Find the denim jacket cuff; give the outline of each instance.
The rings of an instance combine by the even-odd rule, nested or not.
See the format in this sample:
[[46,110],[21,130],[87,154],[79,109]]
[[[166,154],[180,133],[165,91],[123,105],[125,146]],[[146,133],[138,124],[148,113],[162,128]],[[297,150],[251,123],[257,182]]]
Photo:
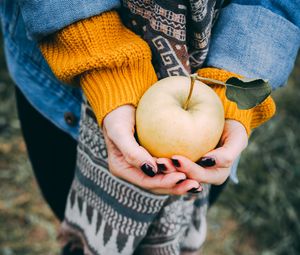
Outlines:
[[230,4],[220,12],[220,16],[214,28],[210,46],[210,50],[205,65],[232,71],[247,77],[257,77],[269,80],[274,89],[284,84],[293,68],[294,62],[296,58],[300,43],[300,29],[289,21],[267,9],[260,6],[253,6],[234,4]]
[[120,7],[120,0],[103,0],[99,1],[91,0],[56,0],[52,1],[46,0],[34,1],[20,0],[20,5],[27,32],[28,37],[33,40],[39,40],[46,36],[56,32],[69,25],[76,22],[102,13],[116,8]]

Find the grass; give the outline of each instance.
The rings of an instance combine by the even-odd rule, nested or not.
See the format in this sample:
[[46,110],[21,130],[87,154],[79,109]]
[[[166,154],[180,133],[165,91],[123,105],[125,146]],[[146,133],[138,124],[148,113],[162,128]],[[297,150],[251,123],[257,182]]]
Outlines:
[[[300,238],[300,187],[299,183],[300,171],[300,138],[298,134],[300,125],[300,109],[298,104],[300,96],[300,60],[297,65],[289,82],[289,86],[275,93],[278,110],[275,118],[254,132],[248,147],[241,160],[239,175],[240,185],[229,184],[218,202],[209,212],[209,235],[202,254],[209,255],[232,255],[236,254],[251,255],[257,254],[268,255],[293,255],[300,254],[299,242]],[[22,139],[16,114],[13,88],[4,65],[3,57],[0,53],[0,184],[0,255],[38,255],[57,254],[56,232],[58,223],[41,197],[36,184],[27,158],[25,145]]]
[[51,212],[43,200],[35,182],[29,161],[27,157],[25,145],[21,135],[19,123],[17,117],[14,96],[14,87],[5,67],[3,52],[0,51],[0,184],[0,255],[39,255],[58,254],[58,247],[56,241],[56,231],[58,224]]
[[257,130],[253,135],[247,150],[242,157],[240,168],[240,179],[241,185],[230,185],[225,194],[221,197],[220,205],[230,210],[233,216],[239,222],[240,236],[241,241],[253,236],[260,254],[267,255],[293,255],[300,254],[300,170],[300,138],[299,134],[300,120],[300,110],[299,106],[300,90],[299,86],[300,78],[300,61],[298,60],[297,65],[289,81],[289,86],[280,90],[274,95],[276,99],[278,111],[274,119]]

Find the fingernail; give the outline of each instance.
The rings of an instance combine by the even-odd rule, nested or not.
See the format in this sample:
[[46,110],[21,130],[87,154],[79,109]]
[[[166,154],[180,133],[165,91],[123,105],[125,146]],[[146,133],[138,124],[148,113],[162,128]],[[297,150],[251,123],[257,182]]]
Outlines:
[[154,171],[152,166],[146,163],[141,166],[141,170],[147,175],[151,177],[154,177],[156,174]]
[[183,179],[179,180],[176,184],[179,184],[186,180],[187,179]]
[[200,186],[197,190],[200,192],[203,191],[203,188],[200,184]]
[[[190,193],[197,194],[195,193],[200,193],[202,191],[202,187],[201,186],[197,188],[193,188],[188,191]],[[200,190],[198,189],[201,188]]]
[[214,158],[206,157],[201,158],[197,163],[199,163],[197,164],[203,167],[210,167],[215,165],[216,163]]
[[180,167],[180,164],[178,160],[176,159],[171,159],[174,166],[176,167]]
[[134,136],[138,144],[139,144],[139,140],[138,137],[137,132],[134,132]]
[[157,163],[158,170],[162,172],[167,170],[167,168],[165,164],[161,163]]

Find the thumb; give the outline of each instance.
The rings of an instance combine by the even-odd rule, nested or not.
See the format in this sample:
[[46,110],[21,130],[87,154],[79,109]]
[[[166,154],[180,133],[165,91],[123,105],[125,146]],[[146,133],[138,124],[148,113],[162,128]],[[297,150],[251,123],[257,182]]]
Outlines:
[[140,169],[147,175],[152,177],[156,174],[158,170],[157,169],[156,162],[155,160],[146,149],[139,145],[135,139],[134,134],[131,132],[124,132],[124,130],[121,134],[121,131],[118,136],[113,139],[112,140],[116,146],[120,151],[123,155],[128,164]]
[[210,163],[214,161],[216,167],[225,168],[229,168],[239,156],[243,150],[247,147],[248,141],[248,136],[244,127],[239,121],[231,120],[226,120],[223,133],[220,141],[221,147],[218,148],[206,154],[201,160],[199,164],[205,167],[205,162]]
[[240,137],[235,135],[231,135],[227,136],[223,143],[221,147],[216,148],[216,149],[211,151],[205,155],[203,157],[199,163],[201,165],[205,166],[205,162],[203,161],[209,161],[209,159],[211,159],[215,161],[215,166],[218,167],[226,168],[230,167],[233,163],[239,156],[244,149],[247,142],[248,141],[243,141],[245,140]]
[[223,146],[212,151],[208,153],[202,157],[199,163],[201,166],[206,167],[206,162],[210,162],[213,161],[214,163],[215,164],[210,166],[212,166],[225,168],[229,168],[237,157],[240,155],[236,153],[235,154],[231,147],[226,147],[228,146],[224,145]]

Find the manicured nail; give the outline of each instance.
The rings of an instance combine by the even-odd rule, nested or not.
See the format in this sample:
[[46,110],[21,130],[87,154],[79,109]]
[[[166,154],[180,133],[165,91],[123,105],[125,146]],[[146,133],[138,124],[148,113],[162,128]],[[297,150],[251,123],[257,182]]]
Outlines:
[[176,167],[180,167],[180,164],[178,160],[176,159],[171,159],[174,166]]
[[200,186],[197,190],[200,192],[203,191],[203,188],[200,184]]
[[203,167],[211,167],[215,165],[216,163],[215,159],[213,158],[208,157],[204,157],[202,158],[197,162],[198,164],[199,165]]
[[141,166],[141,170],[147,175],[151,177],[154,177],[156,174],[154,171],[152,166],[146,163]]
[[134,133],[135,140],[136,138],[137,143],[139,143],[139,138],[138,140],[137,132]]
[[179,184],[186,180],[187,179],[183,179],[179,180],[176,184]]
[[190,193],[197,194],[195,193],[199,193],[203,190],[199,190],[199,188],[193,188],[188,191]]
[[198,190],[197,188],[193,188],[191,189],[187,192],[192,193],[198,193],[197,189]]
[[161,172],[168,170],[167,169],[166,165],[162,163],[157,163],[158,170]]

